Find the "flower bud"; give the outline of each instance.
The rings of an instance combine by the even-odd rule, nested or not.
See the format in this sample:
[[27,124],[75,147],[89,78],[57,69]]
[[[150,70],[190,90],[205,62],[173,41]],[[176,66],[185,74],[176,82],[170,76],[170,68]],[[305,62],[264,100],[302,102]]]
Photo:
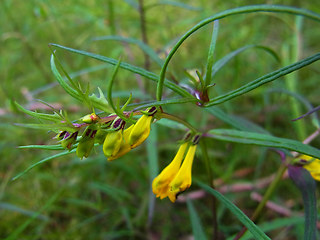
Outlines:
[[153,117],[152,115],[148,116],[149,115],[143,115],[137,122],[134,126],[129,137],[129,143],[132,149],[133,148],[134,148],[141,144],[146,140],[150,133],[151,123]]
[[122,133],[123,135],[123,128],[125,124],[125,122],[120,118],[116,118],[113,122],[111,126],[112,131],[108,133],[107,134],[103,144],[103,151],[106,157],[111,157],[115,156],[118,152],[121,146],[121,142],[123,141]]
[[89,123],[88,124],[97,122],[99,118],[99,116],[98,116],[94,113],[90,114],[89,114],[81,118],[81,121],[85,123]]
[[120,145],[119,151],[115,155],[108,157],[108,161],[111,161],[116,159],[124,155],[130,151],[131,149],[131,147],[128,141],[129,137],[130,134],[134,126],[135,125],[131,125],[131,126],[123,131],[123,139]]
[[123,129],[121,129],[109,133],[107,134],[103,144],[103,151],[105,156],[109,158],[115,156],[118,152],[120,148],[122,140],[122,135]]
[[87,128],[84,132],[81,139],[78,144],[76,152],[77,155],[81,160],[84,156],[86,159],[89,155],[94,145],[94,141],[97,130],[92,130],[94,129]]
[[65,133],[63,138],[60,143],[63,148],[68,149],[70,150],[72,146],[72,145],[76,140],[77,139],[78,131],[75,132],[71,134],[68,132]]

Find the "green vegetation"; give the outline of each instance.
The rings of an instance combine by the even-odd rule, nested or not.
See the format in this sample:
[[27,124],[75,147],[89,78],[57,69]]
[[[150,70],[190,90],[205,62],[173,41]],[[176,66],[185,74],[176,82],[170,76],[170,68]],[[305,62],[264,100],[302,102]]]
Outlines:
[[[0,239],[185,239],[192,236],[196,239],[315,239],[318,235],[316,223],[318,210],[315,179],[320,180],[319,121],[315,107],[319,106],[319,47],[320,5],[313,1],[207,1],[116,0],[94,1],[23,1],[3,0],[0,4],[1,53],[0,62],[0,157]],[[158,175],[174,158],[183,164],[176,169],[172,164],[163,174]],[[188,182],[188,173],[192,164],[192,186]],[[313,113],[297,120],[293,120],[312,110]]]

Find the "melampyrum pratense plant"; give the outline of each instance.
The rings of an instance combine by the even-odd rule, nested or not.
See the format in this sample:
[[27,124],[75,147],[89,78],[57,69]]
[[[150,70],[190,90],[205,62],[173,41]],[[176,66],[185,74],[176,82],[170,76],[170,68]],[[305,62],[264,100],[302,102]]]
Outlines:
[[[42,122],[38,124],[22,124],[28,127],[45,129],[56,133],[55,137],[58,145],[44,146],[24,146],[30,148],[41,148],[55,150],[65,150],[33,165],[15,178],[19,177],[35,166],[56,157],[69,154],[74,152],[81,160],[93,154],[93,149],[101,145],[104,155],[109,162],[120,158],[142,144],[148,137],[153,125],[163,118],[184,126],[185,132],[181,134],[181,140],[178,145],[176,154],[172,161],[152,182],[152,188],[155,195],[161,199],[168,197],[173,204],[177,199],[178,195],[187,190],[192,182],[192,168],[196,151],[200,149],[204,160],[207,165],[210,182],[210,186],[197,181],[199,186],[224,204],[244,225],[244,229],[238,234],[237,238],[241,237],[247,229],[252,233],[255,239],[270,239],[267,235],[253,223],[257,219],[271,194],[287,169],[291,178],[301,191],[305,207],[305,239],[315,239],[316,233],[316,222],[317,216],[314,179],[320,180],[320,150],[299,141],[274,136],[266,130],[251,123],[239,121],[221,110],[212,106],[226,102],[234,98],[245,94],[259,87],[304,67],[320,59],[320,53],[318,53],[269,73],[224,94],[210,97],[210,89],[214,87],[213,79],[216,73],[230,60],[239,53],[250,48],[260,48],[277,57],[276,53],[268,47],[257,45],[246,46],[235,51],[218,60],[214,59],[219,27],[219,20],[233,15],[266,12],[297,15],[314,20],[320,21],[320,15],[313,12],[293,7],[266,5],[256,5],[232,9],[218,13],[198,23],[188,31],[178,40],[164,60],[159,58],[148,46],[141,42],[140,45],[147,55],[162,67],[159,75],[142,68],[134,66],[125,62],[96,54],[51,43],[51,48],[63,49],[72,53],[83,55],[115,66],[111,77],[108,81],[106,93],[99,88],[99,96],[89,93],[89,87],[85,88],[71,78],[64,69],[53,51],[51,58],[51,68],[54,75],[61,86],[69,95],[88,107],[90,111],[87,115],[75,120],[70,120],[65,111],[54,111],[54,115],[29,111],[16,103],[17,108]],[[282,163],[278,170],[275,178],[264,195],[263,199],[250,219],[232,203],[213,188],[212,184],[213,178],[210,169],[210,158],[207,151],[206,140],[210,138],[218,140],[263,146],[275,149],[280,153]],[[211,43],[208,47],[207,61],[204,72],[196,71],[195,75],[189,74],[188,76],[193,84],[186,87],[165,77],[167,68],[172,58],[184,41],[203,27],[214,22]],[[132,95],[128,96],[126,103],[121,106],[119,102],[114,102],[112,95],[112,87],[119,70],[126,70],[152,81],[156,87],[156,96],[153,101],[141,102]],[[233,129],[208,129],[201,131],[181,117],[166,111],[166,104],[186,104],[195,104],[204,111],[208,112],[233,127]],[[164,88],[170,89],[169,97],[164,98]],[[319,122],[315,119],[314,124],[318,130]],[[62,70],[66,78],[62,77],[58,69]]]

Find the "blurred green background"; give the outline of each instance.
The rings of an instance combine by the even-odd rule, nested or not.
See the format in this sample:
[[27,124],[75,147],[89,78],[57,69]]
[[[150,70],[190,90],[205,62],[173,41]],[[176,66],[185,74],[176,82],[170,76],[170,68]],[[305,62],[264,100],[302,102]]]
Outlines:
[[[70,119],[77,119],[89,113],[89,109],[67,95],[55,80],[50,68],[51,51],[47,44],[54,43],[118,59],[140,67],[146,67],[145,55],[137,45],[113,40],[96,40],[110,34],[142,40],[139,4],[144,3],[146,30],[149,45],[163,59],[180,36],[201,20],[221,11],[250,4],[280,4],[304,8],[320,13],[320,4],[316,1],[255,1],[251,0],[235,1],[207,0],[191,1],[117,1],[113,0],[97,1],[90,0],[80,1],[2,0],[0,4],[0,130],[1,134],[0,149],[0,239],[19,239],[188,239],[192,234],[189,209],[184,202],[172,204],[169,200],[155,200],[151,190],[151,177],[169,163],[173,157],[184,132],[154,123],[151,138],[140,148],[113,162],[107,162],[100,148],[96,148],[94,154],[82,162],[73,154],[52,160],[33,169],[28,173],[15,181],[11,179],[32,164],[55,153],[33,149],[17,149],[20,145],[43,144],[55,144],[54,134],[44,131],[19,127],[13,123],[29,123],[37,121],[17,111],[11,101],[17,101],[29,110],[52,113],[38,98],[57,108],[67,110]],[[226,92],[269,72],[313,54],[319,51],[320,23],[286,14],[254,13],[221,19],[216,52],[216,60],[241,47],[251,44],[264,45],[274,50],[279,56],[280,62],[264,51],[253,49],[247,50],[236,57],[216,75],[216,86],[210,93],[211,97]],[[306,112],[306,108],[299,103],[296,111],[288,107],[293,99],[285,91],[300,95],[315,106],[319,105],[319,62],[286,77],[294,78],[298,84],[291,89],[284,79],[262,87],[246,95],[224,104],[220,107],[230,114],[234,114],[254,122],[277,136],[301,140],[315,130],[309,117],[303,120],[299,130],[291,120]],[[279,158],[276,154],[257,147],[212,141],[209,146],[209,152],[213,162],[215,178],[223,180],[225,184],[254,182],[275,172],[279,163]],[[209,25],[188,38],[170,63],[167,77],[184,84],[190,83],[183,71],[204,70],[213,26]],[[106,64],[58,49],[56,53],[68,73],[83,84],[90,83],[93,92],[97,93],[97,86],[104,90],[113,68]],[[155,84],[123,70],[116,77],[114,96],[127,98],[132,91],[134,101],[155,99]],[[227,126],[194,104],[166,106],[166,112],[176,114],[202,129]],[[290,181],[286,180],[279,187],[272,200],[294,212],[290,217],[294,218],[303,212],[301,196]],[[303,223],[298,218],[293,228],[284,225],[284,220],[277,225],[271,234],[277,239],[301,239],[303,232]],[[221,206],[218,210],[219,229],[227,236],[231,236],[241,229],[241,224]],[[205,233],[210,236],[212,232],[210,208],[210,201],[204,197],[193,201]],[[258,204],[251,199],[249,190],[239,193],[230,193],[226,195],[249,215]],[[206,169],[198,152],[193,174],[196,179],[206,180]],[[267,211],[261,223],[284,217],[271,211]],[[148,69],[156,74],[160,73],[160,66],[152,61]],[[152,165],[149,157],[159,158],[159,167]],[[237,178],[238,170],[247,170],[247,174]],[[320,141],[316,140],[314,145],[319,146]]]

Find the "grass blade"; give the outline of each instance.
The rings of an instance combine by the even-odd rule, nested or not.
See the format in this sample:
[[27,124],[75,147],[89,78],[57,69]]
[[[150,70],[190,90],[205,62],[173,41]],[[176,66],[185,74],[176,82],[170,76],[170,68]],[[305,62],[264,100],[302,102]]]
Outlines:
[[233,214],[235,216],[241,221],[243,225],[247,227],[247,229],[251,232],[254,237],[254,239],[270,239],[267,235],[246,216],[242,211],[229,200],[217,191],[197,180],[197,184],[203,189],[207,192],[215,197],[230,210]]
[[[54,46],[68,51],[74,53],[90,57],[97,60],[104,62],[106,62],[112,65],[116,65],[118,62],[117,60],[103,56],[97,54],[86,52],[87,51],[78,50],[60,45],[58,44],[51,44],[51,46]],[[149,79],[153,81],[158,82],[159,80],[159,76],[142,68],[140,68],[124,62],[121,62],[120,67],[124,69],[140,75]],[[168,80],[166,80],[165,82],[164,80],[164,85],[172,90],[178,94],[185,97],[194,97],[189,92],[177,85],[173,83]]]
[[316,186],[315,181],[307,170],[302,167],[295,166],[289,165],[288,169],[289,175],[297,187],[298,187],[302,194],[304,204],[305,214],[305,223],[304,240],[316,240],[316,235],[317,227],[316,229],[317,219],[317,215],[316,192]]
[[74,150],[62,152],[48,157],[37,162],[38,163],[33,164],[26,169],[25,170],[14,177],[13,176],[12,181],[16,180],[28,172],[35,167],[41,164],[58,157],[70,154],[76,151],[76,149],[72,149]]
[[193,205],[192,201],[189,198],[187,201],[187,205],[189,213],[191,224],[193,235],[194,239],[199,239],[203,240],[207,239],[207,238],[202,227],[201,221],[196,211],[196,210]]
[[265,12],[286,13],[303,16],[320,22],[320,15],[308,10],[285,6],[275,5],[266,5],[262,4],[258,5],[245,6],[237,8],[227,10],[214,15],[200,22],[193,27],[184,34],[173,47],[166,59],[160,73],[160,78],[158,82],[157,89],[157,100],[161,100],[166,71],[169,63],[175,53],[185,40],[191,35],[195,32],[200,29],[204,26],[216,20],[224,18],[229,16],[247,13]]
[[208,54],[207,64],[206,69],[205,84],[206,88],[209,84],[210,85],[212,77],[212,70],[214,59],[214,53],[217,40],[218,36],[219,26],[219,22],[217,19],[215,22],[214,20],[214,25],[212,35],[212,37]]
[[268,147],[283,148],[288,150],[297,152],[308,155],[313,157],[320,158],[320,150],[309,145],[304,144],[298,141],[289,139],[276,137],[269,135],[260,133],[256,133],[247,131],[243,131],[226,129],[215,129],[209,131],[209,137],[225,141],[235,142],[245,144],[250,144]]
[[18,236],[40,215],[41,211],[42,212],[51,206],[57,199],[61,193],[63,189],[61,188],[60,190],[53,195],[39,211],[35,213],[27,220],[21,225],[12,232],[5,240],[13,240],[18,239]]
[[273,81],[279,78],[297,70],[313,63],[319,60],[320,58],[320,52],[309,57],[295,63],[282,68],[265,75],[244,85],[239,88],[228,93],[217,97],[210,100],[205,106],[207,107],[215,105],[220,104],[238,96],[242,95],[255,89],[256,88]]
[[93,41],[112,40],[120,41],[134,44],[140,47],[141,50],[145,53],[154,61],[159,65],[162,66],[163,64],[163,60],[159,58],[158,54],[149,46],[140,40],[133,38],[124,37],[120,36],[112,35],[110,36],[108,36],[96,37],[92,39]]
[[212,70],[211,77],[213,78],[216,73],[231,60],[236,56],[242,52],[248,49],[254,48],[261,49],[267,52],[273,56],[277,61],[280,61],[280,59],[276,52],[275,52],[271,49],[265,46],[260,45],[256,45],[252,44],[254,45],[247,45],[243,47],[237,49],[224,56],[224,57],[220,59],[212,66]]

